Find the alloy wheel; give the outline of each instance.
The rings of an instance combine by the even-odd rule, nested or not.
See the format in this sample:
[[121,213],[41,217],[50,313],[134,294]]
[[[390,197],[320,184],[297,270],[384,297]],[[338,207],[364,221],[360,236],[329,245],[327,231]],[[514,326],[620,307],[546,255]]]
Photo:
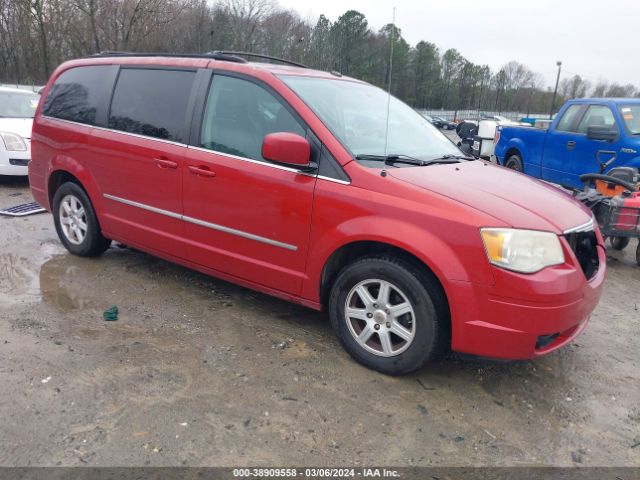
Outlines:
[[67,194],[61,200],[58,213],[61,227],[64,235],[69,242],[75,245],[82,244],[87,234],[88,229],[86,212],[81,202],[75,195]]
[[414,339],[416,326],[414,309],[407,297],[401,289],[390,282],[379,279],[369,279],[360,282],[353,287],[346,297],[344,315],[350,332],[360,346],[369,352],[382,357],[389,357],[397,355],[403,352],[410,346]]

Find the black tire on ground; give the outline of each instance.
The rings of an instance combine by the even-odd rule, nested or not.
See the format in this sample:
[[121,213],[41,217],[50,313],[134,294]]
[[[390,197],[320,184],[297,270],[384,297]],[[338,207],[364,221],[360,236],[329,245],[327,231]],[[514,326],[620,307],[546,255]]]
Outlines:
[[640,266],[640,241],[639,239],[638,244],[636,250],[636,260],[638,265]]
[[[59,187],[54,196],[52,204],[52,211],[55,227],[60,240],[68,251],[76,255],[86,257],[98,256],[109,248],[111,241],[102,235],[100,226],[90,199],[85,192],[78,184],[71,182],[66,182]],[[64,202],[67,207],[72,206],[71,211],[60,206]]]
[[[391,375],[402,375],[416,370],[443,354],[450,346],[450,316],[444,292],[434,276],[410,263],[391,256],[373,256],[360,259],[345,267],[338,276],[332,287],[328,304],[328,309],[333,329],[344,348],[356,361],[369,368]],[[352,330],[354,322],[363,322],[361,333],[369,326],[375,327],[376,320],[382,322],[378,327],[380,333],[391,324],[384,320],[377,320],[378,313],[374,314],[373,319],[354,320],[347,318],[345,311],[357,285],[368,280],[388,282],[394,288],[399,290],[408,302],[401,300],[398,305],[393,305],[391,299],[388,303],[392,307],[409,303],[413,312],[396,317],[389,314],[390,323],[399,320],[414,331],[412,341],[404,341],[393,332],[387,333],[388,337],[397,343],[404,344],[404,350],[385,356],[371,352],[357,340]],[[382,351],[382,336],[373,331],[369,342],[378,342]],[[386,309],[382,305],[372,304],[376,308]],[[383,296],[378,289],[377,300]]]
[[524,168],[522,159],[520,155],[515,153],[508,156],[505,162],[505,167],[519,172],[523,172]]
[[616,250],[621,250],[625,249],[628,245],[630,241],[630,237],[616,237],[614,236],[610,238],[610,240],[611,246]]

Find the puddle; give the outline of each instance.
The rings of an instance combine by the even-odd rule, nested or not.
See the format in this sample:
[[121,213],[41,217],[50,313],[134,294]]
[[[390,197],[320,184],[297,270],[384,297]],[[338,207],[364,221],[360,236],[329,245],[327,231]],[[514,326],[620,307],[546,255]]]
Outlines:
[[[65,312],[77,309],[83,309],[92,305],[91,299],[95,293],[95,279],[99,274],[102,267],[99,263],[92,263],[84,259],[67,254],[59,254],[61,247],[50,244],[44,244],[36,255],[29,256],[13,252],[0,254],[0,304],[7,305],[29,304],[43,302]],[[43,262],[38,269],[39,260]]]
[[92,305],[90,298],[92,282],[86,282],[87,270],[96,269],[81,259],[67,255],[60,255],[54,257],[43,264],[40,270],[39,285],[41,299],[47,304],[65,312],[77,309],[84,309]]
[[0,256],[0,293],[7,296],[11,293],[18,291],[33,291],[34,285],[37,290],[37,283],[34,278],[33,270],[29,264],[27,257],[16,253],[2,253]]
[[32,255],[25,251],[15,252],[9,252],[0,254],[0,304],[5,305],[13,305],[36,302],[40,300],[40,281],[38,273],[38,265],[45,260],[61,250],[59,246],[45,243]]

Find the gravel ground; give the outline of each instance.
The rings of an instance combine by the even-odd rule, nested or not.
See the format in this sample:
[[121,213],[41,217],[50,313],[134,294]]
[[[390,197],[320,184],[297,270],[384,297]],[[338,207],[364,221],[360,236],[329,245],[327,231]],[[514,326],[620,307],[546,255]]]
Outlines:
[[[49,213],[22,218],[0,217],[0,387],[0,465],[155,465],[235,466],[240,465],[469,465],[640,466],[639,280],[640,270],[633,257],[635,241],[623,252],[611,252],[606,290],[588,328],[576,341],[560,351],[534,361],[506,363],[471,362],[453,355],[412,375],[396,379],[367,370],[352,361],[334,339],[326,316],[208,277],[133,250],[114,247],[97,260],[73,257],[59,245]],[[0,208],[32,200],[25,181],[1,179]],[[118,322],[104,322],[102,312],[115,304],[121,310]]]

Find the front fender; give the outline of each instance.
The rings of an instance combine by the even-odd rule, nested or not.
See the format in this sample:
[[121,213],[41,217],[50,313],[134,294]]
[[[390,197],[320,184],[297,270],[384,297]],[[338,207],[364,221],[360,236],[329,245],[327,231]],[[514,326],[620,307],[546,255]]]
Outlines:
[[437,235],[418,225],[394,218],[375,216],[364,216],[345,221],[326,231],[322,235],[312,239],[310,259],[307,270],[307,280],[303,286],[303,296],[320,302],[320,287],[323,270],[333,253],[346,245],[361,241],[371,241],[390,245],[403,250],[418,258],[432,271],[447,292],[447,281],[452,280],[489,285],[494,282],[479,235],[476,242],[469,242],[468,236],[463,241],[466,247],[460,250],[464,252],[464,262],[453,246]]

